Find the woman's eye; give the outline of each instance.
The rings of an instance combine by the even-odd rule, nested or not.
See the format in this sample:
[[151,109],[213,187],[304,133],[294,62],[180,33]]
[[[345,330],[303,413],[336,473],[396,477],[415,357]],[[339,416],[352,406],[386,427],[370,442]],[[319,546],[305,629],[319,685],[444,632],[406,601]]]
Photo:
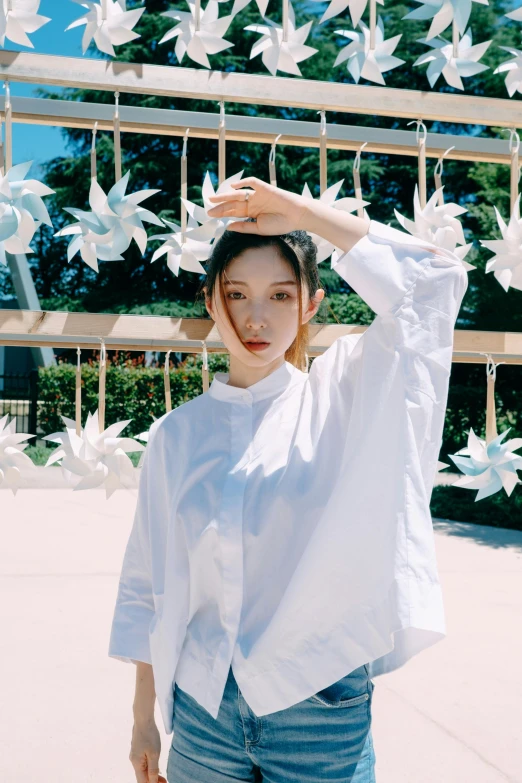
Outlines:
[[278,301],[285,301],[285,299],[289,297],[289,296],[290,295],[285,292],[278,292],[273,296],[280,297],[285,297],[283,298],[279,298]]
[[[229,292],[228,297],[232,299],[238,299],[242,296],[241,292],[237,291],[231,291],[233,292]],[[236,297],[235,295],[237,294],[238,296]]]

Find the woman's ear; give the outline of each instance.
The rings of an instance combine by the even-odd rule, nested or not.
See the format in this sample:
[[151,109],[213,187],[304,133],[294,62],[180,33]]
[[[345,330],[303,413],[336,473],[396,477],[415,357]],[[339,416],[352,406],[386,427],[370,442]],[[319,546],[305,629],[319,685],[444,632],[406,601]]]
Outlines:
[[321,303],[325,296],[325,292],[323,288],[319,288],[315,293],[309,300],[308,306],[306,310],[303,314],[303,323],[308,322],[317,312]]

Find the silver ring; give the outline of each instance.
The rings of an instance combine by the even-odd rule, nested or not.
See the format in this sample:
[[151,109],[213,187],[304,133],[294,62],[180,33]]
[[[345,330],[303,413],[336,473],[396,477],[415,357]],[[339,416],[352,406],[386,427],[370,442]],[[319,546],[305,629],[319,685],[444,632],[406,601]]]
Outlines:
[[245,201],[248,201],[249,199],[250,193],[251,192],[247,191],[245,197]]

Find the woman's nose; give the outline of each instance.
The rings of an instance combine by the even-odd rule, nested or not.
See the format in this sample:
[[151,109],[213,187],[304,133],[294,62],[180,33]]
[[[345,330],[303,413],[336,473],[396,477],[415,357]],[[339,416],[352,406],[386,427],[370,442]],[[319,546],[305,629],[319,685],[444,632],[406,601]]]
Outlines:
[[250,310],[247,316],[246,323],[248,328],[253,329],[263,328],[265,326],[266,322],[262,305],[257,306],[253,305]]

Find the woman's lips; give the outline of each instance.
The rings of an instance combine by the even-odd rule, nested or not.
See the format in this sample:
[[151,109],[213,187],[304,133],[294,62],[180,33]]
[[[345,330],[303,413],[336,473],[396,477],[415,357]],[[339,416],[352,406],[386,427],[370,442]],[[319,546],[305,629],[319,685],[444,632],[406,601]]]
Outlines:
[[245,341],[245,345],[250,349],[256,351],[260,351],[265,349],[271,344],[268,342],[251,342]]

